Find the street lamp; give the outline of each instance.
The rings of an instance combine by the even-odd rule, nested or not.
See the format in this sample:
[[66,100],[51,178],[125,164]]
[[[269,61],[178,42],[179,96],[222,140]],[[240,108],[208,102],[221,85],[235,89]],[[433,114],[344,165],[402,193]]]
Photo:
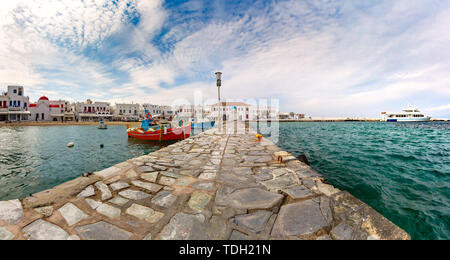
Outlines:
[[215,73],[217,81],[218,95],[218,121],[219,125],[218,127],[220,133],[221,121],[221,114],[220,116],[221,108],[220,92],[221,82],[221,77],[222,73],[221,72],[217,72]]

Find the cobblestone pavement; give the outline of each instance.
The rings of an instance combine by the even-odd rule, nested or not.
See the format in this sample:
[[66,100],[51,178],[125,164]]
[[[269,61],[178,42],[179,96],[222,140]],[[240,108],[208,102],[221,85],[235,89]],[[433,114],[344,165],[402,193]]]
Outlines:
[[24,199],[0,202],[0,239],[12,239],[105,240],[114,239],[125,240],[186,239],[190,240],[205,239],[237,240],[254,239],[316,239],[320,240],[339,239],[410,239],[408,234],[375,211],[348,193],[323,183],[322,176],[265,138],[258,142],[254,130],[244,131],[245,127],[239,124],[239,131],[230,127],[226,134],[213,129],[169,146],[147,155],[132,159],[96,173],[67,182],[52,189],[37,193]]

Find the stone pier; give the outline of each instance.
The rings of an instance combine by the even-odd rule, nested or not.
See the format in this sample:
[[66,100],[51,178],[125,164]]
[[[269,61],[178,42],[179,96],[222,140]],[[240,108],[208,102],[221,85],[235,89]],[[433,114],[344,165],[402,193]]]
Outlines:
[[0,202],[0,239],[20,239],[96,240],[100,239],[137,240],[187,240],[308,239],[316,240],[387,239],[410,239],[409,235],[377,212],[347,192],[339,190],[323,182],[322,176],[265,138],[258,142],[254,130],[242,131],[244,127],[240,125],[240,132],[233,128],[221,133],[215,128],[141,157],[135,158],[87,176],[81,177],[26,198]]

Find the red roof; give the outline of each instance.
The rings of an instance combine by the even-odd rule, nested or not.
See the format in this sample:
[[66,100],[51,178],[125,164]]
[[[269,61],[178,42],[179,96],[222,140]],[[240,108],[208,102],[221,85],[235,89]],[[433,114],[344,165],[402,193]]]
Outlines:
[[38,105],[36,104],[30,104],[29,107],[36,107]]
[[50,107],[53,108],[58,108],[61,107],[57,104],[50,104]]
[[45,96],[43,96],[39,98],[39,102],[41,100],[50,100]]

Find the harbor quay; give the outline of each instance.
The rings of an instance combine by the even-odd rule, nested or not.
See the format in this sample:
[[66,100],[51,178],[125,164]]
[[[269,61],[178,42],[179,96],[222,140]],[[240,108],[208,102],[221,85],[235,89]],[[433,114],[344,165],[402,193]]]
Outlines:
[[214,128],[146,155],[131,159],[95,173],[86,173],[75,179],[25,198],[0,202],[0,239],[7,240],[143,240],[254,240],[285,239],[331,240],[405,240],[411,238],[407,233],[370,207],[347,192],[339,190],[326,183],[321,175],[266,138],[262,138],[251,128],[241,123],[229,123],[220,128]]

